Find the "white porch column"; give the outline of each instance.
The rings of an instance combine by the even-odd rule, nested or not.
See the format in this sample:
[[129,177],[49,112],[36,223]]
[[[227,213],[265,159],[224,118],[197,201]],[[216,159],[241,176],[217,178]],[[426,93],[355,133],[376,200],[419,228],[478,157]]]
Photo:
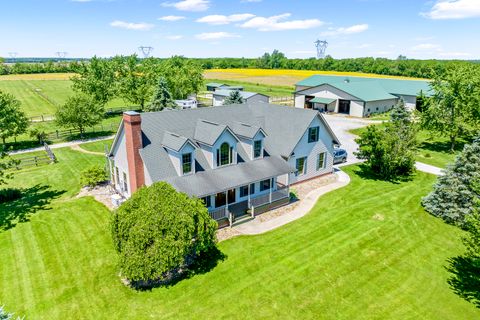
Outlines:
[[249,183],[248,188],[248,208],[251,208],[251,183]]
[[269,196],[269,203],[273,202],[272,201],[272,197],[273,183],[273,179],[270,179],[270,183]]

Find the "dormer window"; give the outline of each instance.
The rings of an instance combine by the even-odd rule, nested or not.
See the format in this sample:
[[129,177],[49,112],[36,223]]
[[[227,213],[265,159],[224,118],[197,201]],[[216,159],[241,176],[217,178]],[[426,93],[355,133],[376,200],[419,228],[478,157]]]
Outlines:
[[182,155],[182,171],[184,175],[192,172],[192,153],[187,153]]
[[253,150],[254,158],[257,158],[262,157],[263,150],[262,149],[262,140],[255,140],[254,143]]
[[232,163],[233,161],[233,151],[231,146],[226,142],[223,142],[217,152],[217,165],[219,166],[228,165]]

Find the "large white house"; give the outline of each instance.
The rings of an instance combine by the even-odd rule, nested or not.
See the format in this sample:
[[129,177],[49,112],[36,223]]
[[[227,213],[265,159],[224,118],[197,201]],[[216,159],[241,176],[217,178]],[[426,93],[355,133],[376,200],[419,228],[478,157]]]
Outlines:
[[429,81],[423,80],[410,80],[383,78],[373,78],[344,76],[322,75],[315,75],[301,81],[296,84],[295,97],[295,107],[300,108],[317,109],[315,110],[347,114],[356,117],[365,117],[375,113],[381,113],[389,110],[401,99],[405,100],[406,107],[412,110],[416,108],[417,102],[417,97],[423,94],[427,95],[430,91]]
[[178,190],[203,199],[212,217],[221,223],[230,222],[236,217],[243,215],[249,209],[254,215],[289,202],[289,185],[308,179],[332,173],[333,153],[334,146],[340,143],[320,113],[316,111],[258,103],[182,110],[170,110],[148,113],[126,112],[114,140],[109,156],[112,182],[116,190],[127,199],[140,187],[159,181],[166,181]]

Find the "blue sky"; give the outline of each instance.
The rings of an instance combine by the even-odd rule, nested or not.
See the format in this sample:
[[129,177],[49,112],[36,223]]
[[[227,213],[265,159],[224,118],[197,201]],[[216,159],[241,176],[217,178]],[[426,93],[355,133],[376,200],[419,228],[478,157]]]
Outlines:
[[111,56],[117,54],[131,54],[137,52],[140,45],[154,47],[153,56],[166,57],[177,54],[192,57],[259,57],[263,52],[278,49],[290,57],[308,58],[315,55],[314,41],[318,38],[329,41],[327,53],[337,58],[368,56],[394,58],[401,54],[411,58],[438,58],[480,59],[480,0],[286,0],[48,0],[13,0],[2,3],[2,17],[0,21],[0,56],[8,57],[9,52],[18,52],[18,57],[53,57],[57,51],[67,51],[69,57]]

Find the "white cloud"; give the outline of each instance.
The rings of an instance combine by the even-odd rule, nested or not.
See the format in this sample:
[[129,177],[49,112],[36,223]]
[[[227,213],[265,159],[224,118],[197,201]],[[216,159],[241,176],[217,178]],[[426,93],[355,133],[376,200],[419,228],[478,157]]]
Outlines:
[[357,24],[359,25],[354,25],[349,27],[331,28],[327,31],[322,32],[321,35],[324,36],[330,36],[347,35],[359,33],[366,31],[369,27],[368,24]]
[[429,12],[420,14],[431,19],[463,19],[467,18],[480,17],[480,4],[478,0],[437,0]]
[[165,39],[172,40],[179,40],[183,38],[183,35],[170,35],[165,37],[167,38]]
[[178,10],[185,11],[192,11],[194,12],[205,11],[209,8],[210,4],[210,0],[184,0],[182,1],[176,2],[170,3],[172,2],[166,2],[162,3],[162,6],[167,7],[174,7]]
[[196,20],[197,22],[210,24],[213,25],[221,25],[228,24],[233,22],[237,22],[244,21],[251,18],[255,17],[255,15],[247,13],[243,14],[234,14],[226,16],[224,15],[211,15],[205,16]]
[[239,37],[238,35],[226,32],[212,32],[208,33],[201,33],[196,35],[195,38],[199,39],[200,40],[216,40],[228,38],[235,38]]
[[177,21],[185,19],[187,17],[181,16],[169,15],[167,16],[159,17],[158,20],[165,21]]
[[471,53],[463,52],[442,52],[438,54],[443,57],[458,58],[467,57],[471,57],[472,55]]
[[284,14],[268,17],[255,17],[247,21],[240,25],[240,27],[247,28],[252,28],[256,29],[260,31],[276,31],[291,30],[308,29],[320,26],[325,23],[317,19],[294,20],[286,21],[281,21],[291,16],[290,12]]
[[422,43],[417,45],[416,45],[412,47],[412,50],[416,51],[427,50],[436,50],[441,49],[441,46],[437,44],[427,43]]
[[155,26],[153,24],[145,23],[144,22],[138,23],[127,22],[118,20],[116,20],[112,22],[111,21],[110,26],[120,28],[131,30],[133,30],[146,31],[151,29]]

